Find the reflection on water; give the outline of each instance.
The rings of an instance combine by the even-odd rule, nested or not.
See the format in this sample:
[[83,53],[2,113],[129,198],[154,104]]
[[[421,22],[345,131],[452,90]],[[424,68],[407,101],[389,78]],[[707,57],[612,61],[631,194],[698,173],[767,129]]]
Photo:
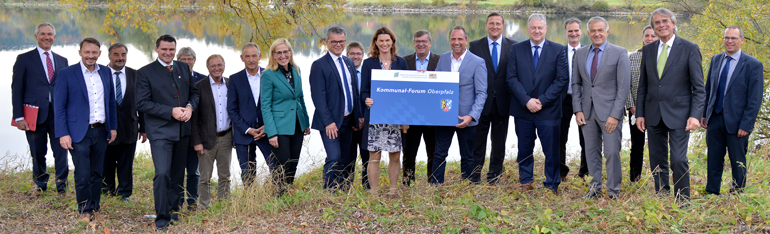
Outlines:
[[[98,10],[88,10],[84,12],[72,12],[54,9],[32,9],[9,8],[0,10],[0,71],[6,71],[1,74],[0,87],[6,87],[7,98],[0,100],[0,119],[11,120],[10,88],[12,69],[16,56],[37,46],[32,34],[37,23],[50,22],[56,26],[57,39],[52,50],[68,59],[72,65],[79,60],[77,43],[84,37],[94,37],[103,41],[108,38],[100,33],[105,12]],[[411,41],[413,32],[424,28],[431,32],[433,41],[432,51],[438,53],[449,51],[447,35],[455,25],[465,26],[471,41],[486,36],[484,24],[487,15],[476,14],[472,15],[408,14],[390,15],[348,14],[338,24],[347,29],[348,41],[359,41],[368,47],[374,30],[382,26],[389,26],[397,36],[398,54],[405,55],[413,53]],[[221,38],[217,28],[208,27],[205,23],[193,24],[186,22],[172,21],[160,26],[157,34],[149,34],[137,29],[127,29],[119,33],[116,41],[126,43],[129,48],[127,67],[140,68],[154,59],[154,42],[159,34],[169,34],[178,37],[178,47],[191,46],[197,54],[198,62],[194,70],[206,75],[205,60],[210,54],[221,54],[227,62],[225,74],[232,74],[245,68],[239,58],[239,48],[230,37]],[[314,111],[307,78],[311,63],[325,52],[316,38],[292,38],[292,43],[296,44],[294,58],[300,67],[303,85],[310,117]],[[8,125],[0,130],[0,152],[4,151],[12,159],[9,166],[21,165],[27,168],[30,164],[28,148],[24,134]],[[642,23],[629,23],[628,17],[607,17],[610,24],[609,41],[630,50],[640,47]],[[299,174],[322,164],[325,156],[318,131],[313,131],[306,141],[299,167]],[[506,19],[506,36],[518,41],[527,40],[525,15],[504,15]],[[558,43],[566,43],[562,22],[569,17],[562,15],[549,16],[547,38]],[[509,159],[514,159],[516,139],[512,120],[507,141]],[[577,131],[571,131],[568,147],[572,155],[578,152]],[[453,143],[448,160],[459,160],[457,144]],[[106,46],[102,46],[103,53],[98,62],[107,65]],[[233,160],[233,175],[239,174],[237,160]],[[420,148],[418,160],[425,161],[424,148]],[[149,150],[149,144],[140,144],[138,151]],[[584,31],[583,44],[591,43]],[[578,16],[585,22],[591,16]],[[624,135],[628,137],[627,128],[624,124]],[[49,166],[53,160],[49,152]],[[266,54],[261,65],[265,65]],[[262,48],[263,53],[268,49]]]

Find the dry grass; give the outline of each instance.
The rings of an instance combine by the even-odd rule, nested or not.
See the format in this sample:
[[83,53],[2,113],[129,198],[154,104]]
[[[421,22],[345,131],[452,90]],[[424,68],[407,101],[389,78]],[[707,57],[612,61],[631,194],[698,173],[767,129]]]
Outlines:
[[[246,189],[234,187],[231,199],[216,203],[207,211],[190,212],[185,209],[181,214],[182,223],[171,227],[170,231],[176,233],[318,233],[435,233],[439,232],[462,233],[557,233],[561,232],[606,233],[621,233],[732,232],[770,233],[770,201],[768,197],[770,170],[767,147],[756,150],[749,156],[749,179],[745,193],[739,195],[711,196],[704,197],[706,164],[705,143],[697,139],[690,152],[693,201],[689,208],[679,209],[672,197],[655,196],[650,174],[643,175],[642,182],[631,185],[625,177],[621,188],[622,196],[619,200],[596,199],[586,200],[581,198],[586,191],[584,183],[575,177],[561,185],[561,196],[550,196],[539,183],[543,180],[542,176],[536,178],[537,189],[522,193],[515,189],[518,177],[514,157],[510,156],[506,163],[507,172],[498,186],[472,185],[460,180],[458,163],[450,163],[447,168],[448,182],[442,186],[429,186],[426,181],[424,164],[418,167],[418,181],[412,188],[401,188],[401,198],[373,198],[356,182],[354,188],[343,194],[329,194],[321,189],[320,168],[300,176],[292,189],[285,197],[274,198],[270,183]],[[135,161],[135,190],[130,204],[126,204],[113,197],[102,197],[102,219],[90,224],[79,224],[75,221],[76,209],[73,190],[63,199],[50,192],[37,194],[32,191],[29,171],[5,170],[0,173],[0,233],[50,233],[93,232],[116,233],[153,232],[153,219],[143,217],[148,214],[154,214],[152,199],[152,164],[146,153],[142,153]],[[723,191],[728,189],[729,169],[724,176]],[[542,172],[542,157],[537,157],[536,168]],[[623,165],[627,167],[627,152],[623,152]],[[381,180],[387,180],[384,171]],[[578,167],[574,161],[572,168]],[[624,167],[624,177],[628,169]]]

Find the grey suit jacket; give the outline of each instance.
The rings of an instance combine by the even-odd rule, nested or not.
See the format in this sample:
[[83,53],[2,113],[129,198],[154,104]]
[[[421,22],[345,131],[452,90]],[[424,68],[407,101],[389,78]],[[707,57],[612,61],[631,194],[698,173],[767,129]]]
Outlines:
[[657,126],[662,120],[669,129],[685,129],[688,118],[692,117],[698,119],[702,117],[705,100],[705,91],[702,64],[702,58],[698,45],[681,38],[677,34],[675,38],[662,73],[659,75],[657,71],[657,52],[660,40],[645,45],[642,50],[642,59],[640,67],[640,77],[637,94],[636,117],[645,117],[646,125],[651,126]]
[[[466,49],[465,56],[458,70],[459,74],[459,104],[458,115],[463,116],[470,115],[473,119],[468,126],[474,126],[478,124],[478,120],[480,116],[487,98],[487,72],[485,62],[483,59],[475,55]],[[452,51],[441,54],[436,71],[451,71]]]
[[630,61],[627,55],[627,51],[621,47],[608,43],[597,67],[596,77],[592,83],[589,73],[586,68],[588,54],[591,50],[591,46],[586,46],[577,50],[574,56],[572,85],[573,95],[573,112],[583,112],[587,120],[594,110],[600,120],[605,121],[611,116],[621,121],[625,113],[625,106],[630,90]]

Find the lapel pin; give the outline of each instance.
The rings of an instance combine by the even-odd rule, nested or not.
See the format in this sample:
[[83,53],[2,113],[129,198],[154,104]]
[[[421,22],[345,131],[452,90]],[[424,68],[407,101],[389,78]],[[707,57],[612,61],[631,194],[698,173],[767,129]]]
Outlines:
[[181,76],[178,76],[178,79],[181,79]]

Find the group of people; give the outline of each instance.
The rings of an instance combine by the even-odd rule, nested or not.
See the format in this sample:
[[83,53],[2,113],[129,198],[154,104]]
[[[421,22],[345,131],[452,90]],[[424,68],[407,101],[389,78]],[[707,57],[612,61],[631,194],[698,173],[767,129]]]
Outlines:
[[[246,43],[240,50],[245,69],[225,78],[225,59],[217,53],[206,58],[207,76],[192,71],[197,56],[188,46],[177,51],[176,39],[168,34],[158,38],[155,45],[158,59],[137,70],[126,67],[127,47],[119,42],[108,46],[109,66],[95,64],[101,53],[99,41],[89,37],[80,42],[81,61],[68,67],[68,60],[50,51],[56,36],[54,25],[42,23],[34,30],[38,48],[18,56],[13,69],[13,117],[18,128],[26,132],[33,160],[33,179],[39,191],[46,191],[48,178],[44,163],[48,139],[54,152],[57,190],[61,194],[67,193],[67,149],[75,166],[75,181],[79,220],[87,222],[98,218],[100,195],[110,193],[127,201],[132,192],[132,167],[137,139],[149,140],[155,172],[153,184],[157,229],[164,230],[178,219],[178,212],[186,200],[190,209],[211,206],[210,182],[215,161],[219,179],[217,199],[229,197],[231,155],[234,146],[245,186],[253,185],[256,175],[257,148],[268,164],[277,197],[283,195],[293,184],[304,136],[318,129],[326,152],[322,187],[329,192],[349,190],[354,180],[357,155],[362,155],[362,186],[379,196],[381,152],[388,152],[388,196],[398,196],[399,182],[408,187],[415,182],[416,158],[421,139],[426,143],[428,183],[438,185],[444,183],[446,158],[455,133],[459,144],[462,179],[479,184],[486,157],[487,138],[491,134],[491,147],[486,182],[495,186],[504,172],[505,144],[510,115],[514,117],[520,190],[534,190],[534,141],[539,138],[545,158],[543,187],[558,196],[560,182],[567,180],[566,143],[572,117],[576,116],[582,151],[578,177],[592,176],[585,198],[602,197],[603,171],[606,166],[607,198],[620,197],[621,168],[620,159],[622,122],[628,114],[631,130],[630,181],[638,181],[642,171],[645,133],[648,129],[650,164],[657,193],[669,194],[669,168],[673,171],[674,193],[679,202],[690,200],[690,184],[687,151],[689,132],[700,127],[707,128],[708,160],[707,193],[719,194],[725,153],[729,152],[733,176],[731,192],[740,192],[746,181],[746,149],[763,98],[763,64],[740,49],[744,34],[738,26],[727,27],[723,36],[725,52],[713,56],[704,86],[700,51],[696,44],[676,36],[676,16],[664,7],[652,12],[649,25],[642,30],[643,47],[632,53],[608,42],[609,24],[603,17],[592,17],[585,26],[592,45],[580,45],[583,23],[574,17],[563,22],[569,45],[562,45],[546,39],[546,17],[541,14],[530,14],[527,25],[528,40],[519,42],[503,37],[504,17],[496,12],[486,16],[487,36],[470,42],[464,27],[456,25],[448,35],[451,51],[439,55],[431,52],[431,33],[421,29],[413,34],[414,53],[400,58],[394,32],[385,26],[376,30],[367,49],[359,42],[347,42],[345,29],[334,25],[326,31],[325,41],[328,52],[312,63],[309,75],[311,97],[316,108],[311,122],[307,111],[299,66],[294,62],[292,44],[285,38],[276,39],[269,48],[266,68],[258,66],[262,57],[258,44]],[[458,124],[454,126],[412,126],[369,123],[370,108],[377,105],[370,95],[373,69],[459,72]],[[37,108],[36,117],[26,111]],[[184,188],[185,169],[188,183]]]

